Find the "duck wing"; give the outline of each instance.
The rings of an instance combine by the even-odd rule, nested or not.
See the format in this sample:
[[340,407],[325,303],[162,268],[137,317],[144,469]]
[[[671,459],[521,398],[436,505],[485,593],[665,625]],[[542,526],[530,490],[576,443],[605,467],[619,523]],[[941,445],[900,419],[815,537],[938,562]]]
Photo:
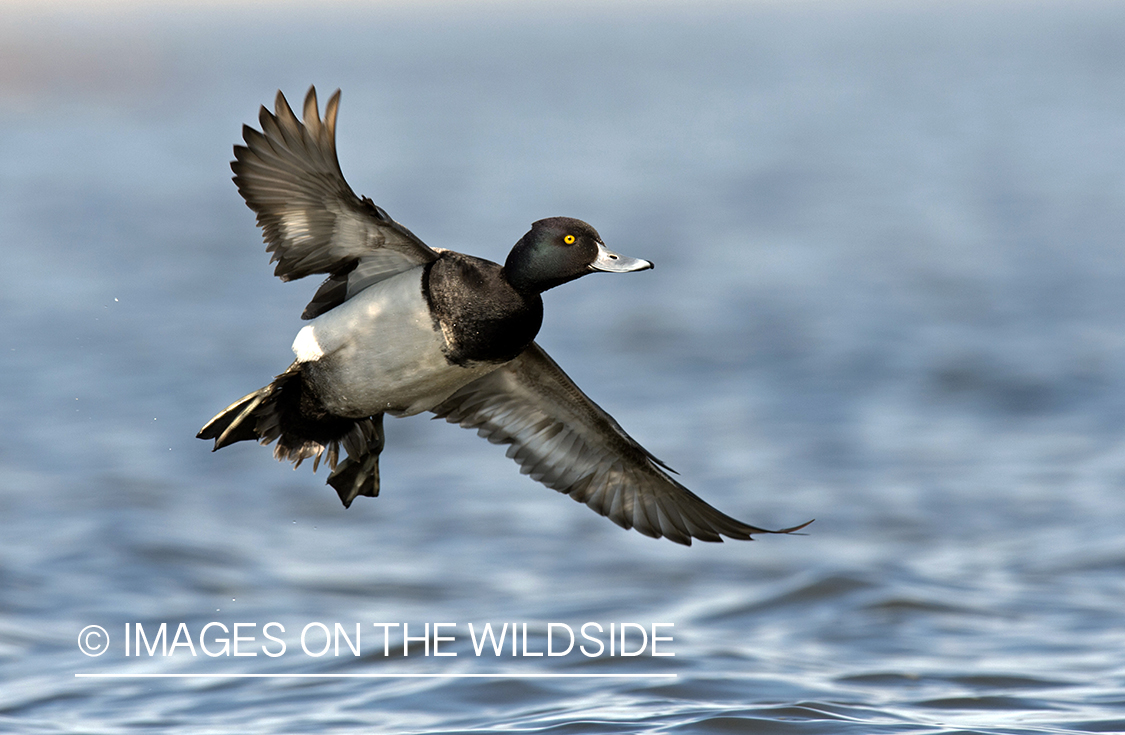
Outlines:
[[339,89],[330,97],[321,120],[314,86],[309,88],[303,105],[303,123],[296,116],[279,90],[273,113],[263,106],[259,116],[261,131],[243,125],[244,145],[234,146],[233,179],[248,206],[255,212],[273,261],[278,262],[274,273],[285,282],[314,274],[329,274],[302,316],[307,320],[331,309],[377,281],[436,259],[438,254],[366,197],[359,198],[345,181],[336,155],[335,134],[340,95]]
[[808,525],[773,531],[748,525],[718,511],[671,477],[670,469],[629,436],[609,414],[594,403],[536,343],[532,343],[520,356],[503,367],[461,388],[432,410],[436,416],[476,431],[493,443],[510,445],[506,455],[516,461],[524,474],[587,505],[626,529],[633,528],[648,536],[690,545],[693,538],[721,543],[721,536],[749,541],[752,533],[790,533]]

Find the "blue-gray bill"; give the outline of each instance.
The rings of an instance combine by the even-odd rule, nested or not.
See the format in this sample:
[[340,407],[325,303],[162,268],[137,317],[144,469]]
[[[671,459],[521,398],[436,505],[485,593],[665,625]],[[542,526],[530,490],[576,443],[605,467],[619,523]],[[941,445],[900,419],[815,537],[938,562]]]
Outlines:
[[590,265],[591,270],[613,273],[622,273],[646,270],[654,267],[653,263],[646,260],[620,255],[608,249],[601,241],[597,242],[598,250],[596,258]]

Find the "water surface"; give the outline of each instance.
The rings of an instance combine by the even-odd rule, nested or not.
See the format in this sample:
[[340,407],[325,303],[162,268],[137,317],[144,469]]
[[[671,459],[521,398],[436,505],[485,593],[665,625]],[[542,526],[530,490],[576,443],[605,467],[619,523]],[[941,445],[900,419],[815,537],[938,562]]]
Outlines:
[[[989,4],[910,8],[838,4],[515,10],[503,6],[131,11],[123,15],[18,13],[3,34],[0,86],[0,295],[6,326],[0,361],[0,730],[78,732],[1032,733],[1125,731],[1125,259],[1125,14],[1115,4]],[[343,509],[321,474],[275,463],[267,450],[245,444],[214,454],[193,435],[213,413],[283,370],[313,283],[274,280],[255,224],[229,180],[230,147],[278,88],[297,101],[312,82],[326,95],[340,86],[339,154],[348,180],[429,243],[500,260],[533,219],[565,213],[594,223],[612,249],[657,263],[650,273],[586,278],[547,294],[542,344],[593,398],[709,502],[747,522],[774,527],[816,518],[807,535],[685,548],[625,531],[522,476],[498,448],[443,422],[388,421],[382,497]],[[674,657],[475,656],[466,625],[528,623],[531,652],[542,651],[548,624],[672,623]],[[286,627],[284,656],[123,655],[124,626],[184,625],[194,637],[209,623],[252,623],[258,652],[266,622]],[[74,674],[507,674],[504,678],[78,679]],[[452,623],[454,657],[434,657],[392,628],[389,657],[374,623]],[[310,622],[363,628],[363,652],[306,656],[299,632]],[[109,653],[89,659],[74,645],[80,630],[96,623],[112,637]],[[542,674],[676,675],[672,678],[541,678]]]

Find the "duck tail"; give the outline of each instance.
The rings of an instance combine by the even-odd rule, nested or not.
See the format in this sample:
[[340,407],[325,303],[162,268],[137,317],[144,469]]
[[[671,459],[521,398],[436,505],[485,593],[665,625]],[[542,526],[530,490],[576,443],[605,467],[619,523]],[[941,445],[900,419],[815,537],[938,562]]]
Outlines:
[[[359,495],[374,497],[379,493],[378,457],[384,446],[382,414],[356,419],[330,413],[309,389],[302,373],[302,363],[295,362],[270,384],[239,399],[210,420],[196,436],[201,439],[215,441],[212,452],[243,440],[256,440],[265,446],[275,442],[274,457],[281,461],[292,461],[297,468],[306,459],[314,458],[314,473],[322,460],[332,469],[328,482],[337,492],[346,508]],[[348,456],[340,463],[339,452],[341,443]]]

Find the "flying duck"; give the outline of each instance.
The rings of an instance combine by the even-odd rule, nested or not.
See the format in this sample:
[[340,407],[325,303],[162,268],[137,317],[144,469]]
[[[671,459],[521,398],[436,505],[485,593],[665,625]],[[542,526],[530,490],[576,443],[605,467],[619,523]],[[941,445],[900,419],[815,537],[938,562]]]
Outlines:
[[580,502],[625,528],[690,546],[694,538],[718,543],[723,537],[748,540],[753,533],[790,533],[807,525],[772,531],[745,524],[716,510],[670,476],[671,469],[630,437],[611,416],[586,396],[534,340],[542,323],[544,291],[593,272],[624,273],[653,268],[652,262],[610,252],[593,226],[577,219],[558,217],[538,220],[514,246],[503,265],[450,250],[431,248],[366,197],[358,197],[343,178],[334,143],[340,91],[331,95],[321,120],[315,88],[308,89],[300,122],[279,90],[274,112],[260,108],[261,131],[243,126],[244,145],[234,146],[233,180],[261,227],[278,276],[285,282],[314,274],[328,275],[301,316],[310,322],[298,332],[292,346],[297,359],[268,385],[237,400],[203,426],[197,438],[215,440],[213,451],[246,439],[275,445],[274,456],[298,465],[314,457],[314,472],[323,459],[331,470],[328,481],[347,508],[358,495],[377,497],[380,488],[378,458],[384,447],[383,415],[408,416],[426,411],[479,433],[493,443],[510,445],[506,454],[535,480]]

